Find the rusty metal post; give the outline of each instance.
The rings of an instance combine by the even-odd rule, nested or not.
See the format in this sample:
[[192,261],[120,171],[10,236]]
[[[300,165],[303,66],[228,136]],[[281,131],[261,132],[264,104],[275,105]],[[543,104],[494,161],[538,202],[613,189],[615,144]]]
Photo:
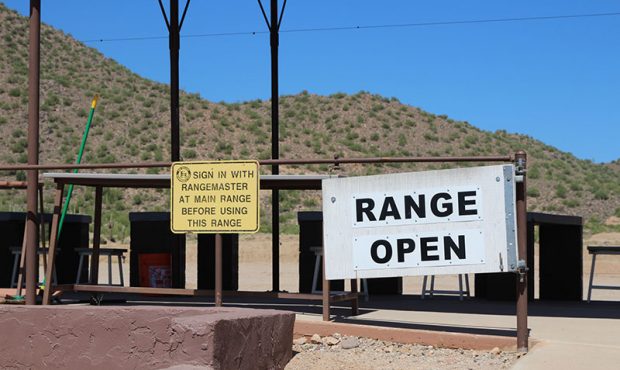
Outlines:
[[[33,165],[38,164],[39,140],[39,98],[40,76],[40,19],[41,0],[30,0],[29,41],[29,90],[28,113],[28,164]],[[27,241],[26,248],[26,304],[32,305],[36,304],[36,271],[38,222],[37,209],[38,170],[28,170],[27,175],[27,204],[26,237]]]
[[219,234],[215,234],[215,307],[222,307],[222,244],[222,234],[217,233]]
[[330,321],[330,281],[326,279],[325,270],[325,254],[323,249],[322,268],[322,313],[323,321]]
[[523,352],[528,352],[528,291],[527,268],[527,221],[526,184],[527,154],[523,151],[518,151],[515,155],[516,174],[523,176],[523,180],[516,183],[517,217],[518,253],[518,257],[520,269],[517,279],[517,304],[516,308],[517,316],[517,350]]

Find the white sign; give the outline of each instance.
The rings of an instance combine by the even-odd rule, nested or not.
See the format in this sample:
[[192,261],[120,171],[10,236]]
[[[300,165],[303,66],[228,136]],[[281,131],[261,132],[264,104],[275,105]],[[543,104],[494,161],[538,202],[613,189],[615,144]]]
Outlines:
[[516,269],[516,233],[514,169],[511,165],[459,169],[323,180],[323,203],[326,276],[331,279],[447,274],[512,271]]

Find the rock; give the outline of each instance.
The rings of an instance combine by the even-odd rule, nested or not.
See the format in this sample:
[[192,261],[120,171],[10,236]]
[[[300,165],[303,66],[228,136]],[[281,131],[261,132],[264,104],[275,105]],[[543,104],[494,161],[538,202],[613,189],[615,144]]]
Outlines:
[[336,338],[331,336],[327,336],[327,337],[322,338],[322,343],[326,345],[331,346],[337,345],[340,341],[340,340]]
[[343,339],[342,339],[340,343],[342,348],[345,349],[351,349],[359,347],[359,340],[355,337],[347,337]]
[[495,347],[489,352],[494,355],[499,355],[501,352],[501,350],[497,347]]
[[341,339],[342,338],[341,334],[337,333],[335,333],[334,332],[333,337],[337,339]]
[[307,342],[306,338],[302,336],[303,337],[298,338],[293,340],[293,343],[297,345],[302,345],[306,343]]
[[316,344],[320,344],[322,343],[321,338],[321,336],[317,334],[313,334],[310,340],[311,342]]

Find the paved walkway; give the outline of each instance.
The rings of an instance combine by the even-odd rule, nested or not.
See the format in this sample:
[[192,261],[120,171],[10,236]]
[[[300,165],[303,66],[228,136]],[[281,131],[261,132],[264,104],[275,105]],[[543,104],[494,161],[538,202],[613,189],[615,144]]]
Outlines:
[[[532,346],[530,352],[516,363],[514,369],[612,369],[620,367],[620,303],[612,302],[554,302],[550,303],[532,302],[529,307],[529,317],[530,339],[537,344]],[[487,334],[514,337],[516,328],[515,303],[478,301],[472,300],[461,302],[453,298],[439,298],[421,301],[418,296],[410,296],[410,299],[383,297],[373,297],[357,318],[338,317],[337,321],[368,325],[380,325],[427,330],[477,334]],[[298,320],[320,320],[320,316],[313,314],[297,314]],[[348,315],[348,310],[334,309],[335,314]]]

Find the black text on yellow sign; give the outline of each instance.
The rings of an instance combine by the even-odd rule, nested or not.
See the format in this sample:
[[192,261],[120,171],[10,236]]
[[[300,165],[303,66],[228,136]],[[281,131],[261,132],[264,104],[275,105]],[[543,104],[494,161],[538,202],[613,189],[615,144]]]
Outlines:
[[259,165],[257,161],[214,161],[212,162],[174,162],[171,168],[171,230],[175,233],[253,233],[259,230]]

